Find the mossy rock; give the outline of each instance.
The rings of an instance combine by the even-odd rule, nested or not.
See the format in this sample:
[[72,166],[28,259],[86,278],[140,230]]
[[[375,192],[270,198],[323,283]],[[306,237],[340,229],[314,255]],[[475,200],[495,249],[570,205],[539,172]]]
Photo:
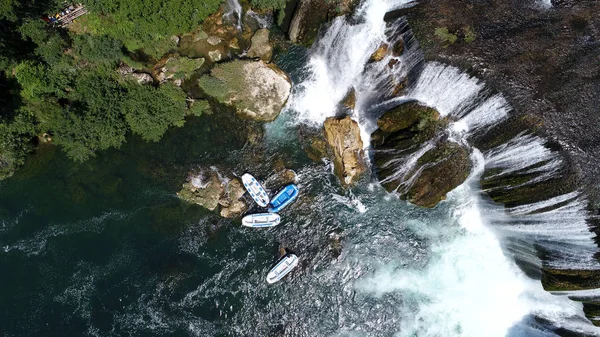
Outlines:
[[417,166],[423,169],[406,193],[406,199],[416,205],[428,208],[434,207],[438,203],[446,198],[446,194],[464,182],[468,176],[471,170],[471,163],[468,150],[459,144],[448,141],[427,152],[417,160]]
[[600,285],[600,270],[569,270],[555,269],[547,267],[542,268],[542,277],[541,281],[543,286],[546,291],[564,291],[585,290],[598,288]]
[[176,194],[182,199],[190,203],[197,204],[212,211],[218,207],[220,198],[224,192],[224,189],[220,180],[216,172],[210,172],[210,175],[202,181],[201,177],[193,177],[191,181],[184,183],[181,190]]
[[204,94],[225,105],[234,107],[238,115],[256,121],[272,121],[277,117],[285,104],[291,92],[291,82],[288,76],[274,64],[267,64],[261,60],[254,61],[250,60],[233,60],[235,61],[217,64],[209,74],[203,75],[197,82]]
[[[440,119],[440,115],[435,109],[422,105],[417,102],[409,102],[394,108],[383,114],[377,121],[379,128],[372,136],[372,143],[375,149],[374,160],[377,170],[377,175],[383,186],[390,192],[397,191],[401,198],[408,200],[413,204],[428,208],[433,207],[440,201],[444,199],[447,193],[464,182],[471,170],[471,164],[468,149],[456,143],[448,141],[445,136],[446,120]],[[412,169],[398,176],[399,165],[405,165],[404,161],[432,141],[434,147],[422,154],[417,160]]]
[[416,127],[420,130],[424,129],[429,122],[434,121],[439,121],[439,112],[432,108],[422,105],[417,102],[409,102],[394,108],[388,111],[377,120],[378,128],[385,132],[391,133],[408,128],[419,123]]

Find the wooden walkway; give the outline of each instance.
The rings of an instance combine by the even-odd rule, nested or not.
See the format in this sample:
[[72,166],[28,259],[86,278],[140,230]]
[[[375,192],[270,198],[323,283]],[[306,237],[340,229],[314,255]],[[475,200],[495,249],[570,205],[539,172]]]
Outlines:
[[80,4],[72,10],[67,14],[60,16],[57,20],[57,24],[61,26],[61,27],[65,27],[71,23],[77,18],[88,13],[88,10],[82,5]]

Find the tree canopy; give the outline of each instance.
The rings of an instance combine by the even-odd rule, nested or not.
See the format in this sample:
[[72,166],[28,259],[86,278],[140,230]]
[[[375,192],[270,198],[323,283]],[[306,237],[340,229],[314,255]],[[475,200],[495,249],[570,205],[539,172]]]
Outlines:
[[[180,88],[172,85],[143,85],[119,75],[116,69],[123,60],[131,60],[132,53],[141,50],[157,58],[174,46],[171,36],[194,30],[209,15],[216,11],[222,0],[193,1],[189,0],[86,0],[90,13],[80,19],[86,29],[64,29],[47,24],[41,18],[60,9],[64,3],[52,0],[5,0],[0,5],[0,138],[0,179],[10,175],[14,168],[21,165],[33,146],[33,138],[44,133],[51,133],[54,144],[59,145],[72,160],[83,161],[94,155],[96,151],[119,146],[125,141],[129,131],[148,141],[158,141],[169,127],[183,125],[186,112],[185,94]],[[201,104],[193,111],[197,114],[208,107]]]

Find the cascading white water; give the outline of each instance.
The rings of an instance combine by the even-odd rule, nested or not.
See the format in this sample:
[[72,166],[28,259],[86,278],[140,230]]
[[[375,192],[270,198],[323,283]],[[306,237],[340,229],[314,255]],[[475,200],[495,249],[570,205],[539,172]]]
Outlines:
[[224,16],[230,18],[237,27],[239,29],[241,29],[242,25],[242,8],[238,0],[227,0],[227,6],[229,10],[228,12],[224,14]]
[[[485,168],[498,168],[497,175],[519,172],[536,173],[536,177],[524,184],[536,183],[554,177],[563,161],[537,137],[521,134],[508,142],[481,154],[475,149],[477,167],[468,182],[450,194],[462,201],[453,214],[465,231],[465,235],[453,238],[448,242],[440,242],[433,250],[437,257],[423,270],[404,270],[393,263],[382,266],[372,275],[356,282],[357,290],[379,296],[397,291],[412,293],[427,298],[426,302],[414,300],[416,316],[403,318],[400,336],[464,336],[547,335],[526,324],[528,315],[546,318],[558,326],[567,326],[576,331],[597,332],[584,317],[581,306],[565,297],[551,295],[543,290],[540,281],[528,279],[506,255],[497,237],[522,240],[529,249],[535,244],[559,253],[550,257],[549,267],[563,268],[570,263],[573,268],[599,268],[593,256],[597,249],[587,228],[584,201],[575,193],[557,197],[545,202],[505,209],[498,205],[490,205],[482,199],[475,183]],[[383,91],[389,91],[389,77],[405,77],[418,62],[400,63],[401,70],[383,66],[388,59],[377,65],[365,65],[371,55],[382,42],[389,42],[383,17],[388,10],[410,4],[406,1],[369,0],[363,3],[352,21],[338,17],[312,49],[308,66],[309,78],[297,86],[288,106],[297,112],[298,121],[312,125],[320,125],[327,117],[335,115],[340,101],[352,86],[356,91],[357,103],[353,118],[360,122],[364,144],[369,144],[368,136],[374,129],[374,119],[383,107],[409,100],[417,100],[435,108],[452,122],[449,129],[453,139],[466,144],[471,135],[482,132],[507,118],[511,108],[501,94],[490,95],[485,89],[485,84],[453,67],[435,63],[426,64],[417,80],[403,98],[389,98]],[[399,166],[398,175],[411,171],[405,160]],[[560,205],[552,211],[541,212],[546,206]],[[540,265],[533,252],[528,257]],[[495,236],[488,226],[493,226]]]
[[297,112],[299,121],[319,126],[328,117],[335,115],[339,101],[344,97],[355,83],[361,83],[364,66],[370,56],[385,39],[385,31],[386,27],[383,17],[388,11],[410,4],[410,0],[383,0],[381,1],[365,1],[357,11],[351,23],[348,18],[342,17],[335,19],[322,37],[313,45],[307,70],[309,78],[298,85],[295,89],[288,107]]

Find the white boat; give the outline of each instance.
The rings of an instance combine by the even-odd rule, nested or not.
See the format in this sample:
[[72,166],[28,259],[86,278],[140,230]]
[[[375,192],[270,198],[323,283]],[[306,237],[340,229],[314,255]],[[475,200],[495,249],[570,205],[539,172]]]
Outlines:
[[273,284],[281,279],[297,266],[299,261],[298,257],[294,254],[288,254],[275,265],[270,271],[267,276],[266,280],[269,284]]
[[242,176],[242,181],[244,186],[249,193],[258,205],[262,207],[266,207],[269,202],[269,197],[266,191],[258,181],[250,174],[247,173]]
[[275,213],[261,213],[257,214],[253,214],[247,215],[242,219],[242,225],[248,227],[258,228],[273,227],[279,224],[281,219],[279,215]]

